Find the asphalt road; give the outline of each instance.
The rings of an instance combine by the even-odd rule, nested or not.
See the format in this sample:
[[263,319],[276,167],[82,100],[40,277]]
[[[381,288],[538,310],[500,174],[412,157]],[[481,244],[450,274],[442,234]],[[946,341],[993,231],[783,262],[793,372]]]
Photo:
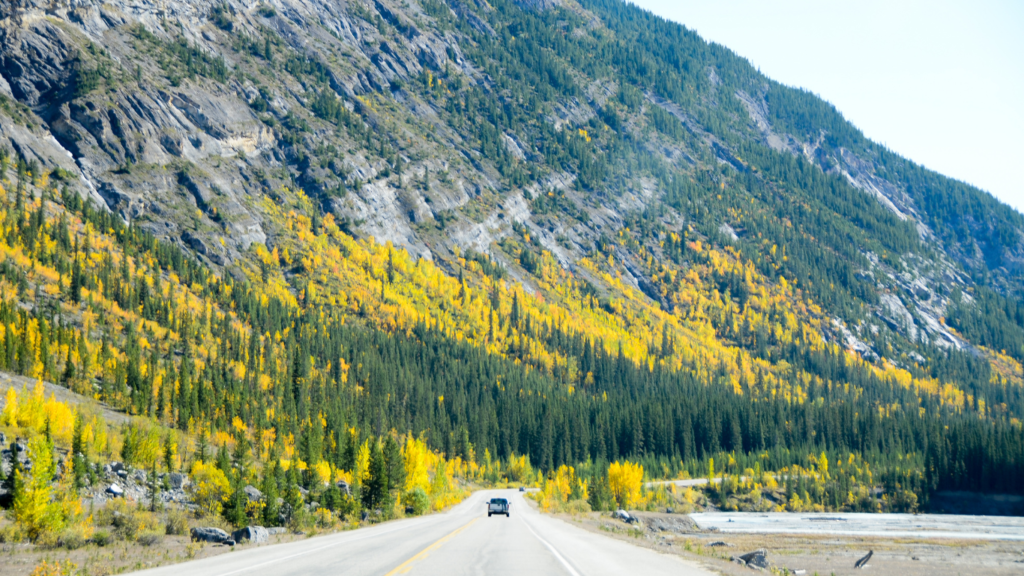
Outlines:
[[[710,576],[710,572],[678,557],[659,553],[579,528],[556,518],[540,514],[523,501],[521,492],[509,491],[480,491],[446,513],[390,522],[371,527],[284,544],[264,546],[240,546],[231,553],[135,573],[149,575],[224,576],[257,574],[261,576],[360,575],[388,576],[402,575],[566,575],[575,576],[639,574],[654,575]],[[485,502],[492,497],[506,497],[512,502],[511,515],[487,517]]]

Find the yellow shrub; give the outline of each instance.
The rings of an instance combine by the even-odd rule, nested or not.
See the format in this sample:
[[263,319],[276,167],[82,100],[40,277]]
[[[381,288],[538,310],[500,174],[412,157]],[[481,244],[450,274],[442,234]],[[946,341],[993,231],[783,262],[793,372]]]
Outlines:
[[198,460],[193,467],[191,477],[195,501],[200,510],[209,515],[217,515],[221,513],[223,503],[227,500],[230,490],[230,485],[224,473],[213,464],[206,464]]
[[30,576],[71,576],[77,572],[78,566],[69,560],[62,564],[58,559],[51,563],[44,560],[33,569]]

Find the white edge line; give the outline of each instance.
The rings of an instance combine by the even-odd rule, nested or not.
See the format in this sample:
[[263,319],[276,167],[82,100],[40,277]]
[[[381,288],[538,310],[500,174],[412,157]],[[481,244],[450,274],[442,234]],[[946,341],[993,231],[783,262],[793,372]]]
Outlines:
[[569,563],[552,545],[542,538],[531,528],[529,523],[523,517],[523,523],[535,538],[543,544],[567,570],[572,576],[581,576]]

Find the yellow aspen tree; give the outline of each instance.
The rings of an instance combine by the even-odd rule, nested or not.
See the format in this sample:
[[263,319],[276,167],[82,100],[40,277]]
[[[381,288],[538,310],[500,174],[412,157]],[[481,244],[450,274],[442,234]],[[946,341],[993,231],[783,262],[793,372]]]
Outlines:
[[643,469],[641,465],[628,462],[615,462],[609,465],[608,475],[611,491],[619,505],[626,510],[643,504],[644,500],[641,493],[643,477]]
[[402,450],[406,475],[405,490],[411,490],[418,487],[426,490],[429,485],[429,479],[427,469],[427,449],[424,442],[410,436],[406,441]]
[[19,410],[17,393],[13,387],[8,389],[5,395],[5,406],[3,411],[0,415],[0,424],[7,426],[18,426],[18,414]]
[[201,511],[208,515],[215,516],[221,513],[223,504],[228,498],[230,491],[230,484],[223,472],[212,463],[206,464],[198,460],[193,467],[191,474],[192,483],[195,502]]
[[53,445],[44,435],[36,435],[29,440],[29,452],[33,458],[33,466],[30,472],[19,470],[15,472],[13,512],[14,520],[23,527],[31,540],[36,541],[43,535],[57,533],[63,528],[63,520],[59,504],[51,502],[52,488],[50,483],[54,474]]

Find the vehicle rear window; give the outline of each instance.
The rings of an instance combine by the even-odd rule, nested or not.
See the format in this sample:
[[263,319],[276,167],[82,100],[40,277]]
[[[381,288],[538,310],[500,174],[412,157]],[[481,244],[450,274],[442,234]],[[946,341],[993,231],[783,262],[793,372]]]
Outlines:
[[507,500],[505,499],[497,498],[493,498],[491,501],[492,504],[503,504],[507,502]]

